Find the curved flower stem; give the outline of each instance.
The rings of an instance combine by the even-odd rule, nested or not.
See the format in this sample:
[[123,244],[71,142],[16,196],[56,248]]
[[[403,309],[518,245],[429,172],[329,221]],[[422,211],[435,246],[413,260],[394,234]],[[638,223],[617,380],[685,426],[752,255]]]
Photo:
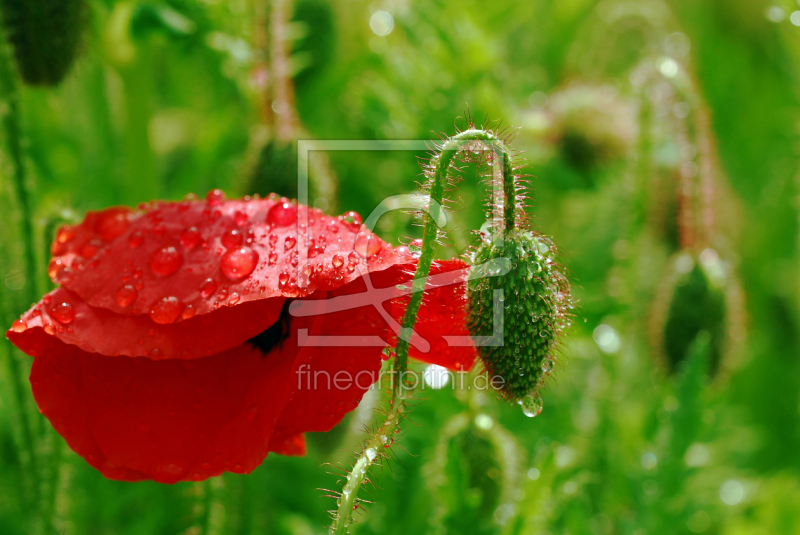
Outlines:
[[450,167],[459,152],[467,150],[474,152],[491,151],[491,158],[501,170],[504,202],[496,198],[493,202],[494,209],[504,206],[503,218],[506,230],[515,228],[518,217],[516,179],[510,154],[504,142],[493,132],[480,129],[468,129],[449,138],[441,145],[439,153],[431,161],[427,172],[431,176],[430,189],[430,205],[424,216],[423,242],[412,285],[412,293],[401,322],[401,329],[397,343],[393,368],[393,390],[390,410],[384,422],[367,442],[352,469],[337,501],[338,510],[333,516],[333,522],[328,531],[329,535],[346,535],[352,522],[352,511],[359,506],[358,493],[365,480],[367,471],[374,462],[383,455],[382,451],[391,445],[394,433],[398,431],[405,408],[405,404],[413,392],[413,387],[406,382],[411,335],[422,301],[423,293],[434,257],[438,232],[437,221],[441,214],[443,197]]

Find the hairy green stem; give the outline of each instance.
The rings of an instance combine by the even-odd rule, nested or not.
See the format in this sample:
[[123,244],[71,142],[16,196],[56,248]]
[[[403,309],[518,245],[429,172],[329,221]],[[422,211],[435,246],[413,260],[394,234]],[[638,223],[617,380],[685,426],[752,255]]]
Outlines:
[[395,433],[399,428],[407,400],[413,392],[413,387],[406,382],[411,337],[435,253],[438,230],[437,222],[443,209],[442,203],[448,174],[454,159],[460,151],[491,152],[493,163],[501,168],[504,203],[494,198],[492,205],[496,207],[504,206],[503,219],[507,230],[515,228],[518,217],[516,182],[511,156],[505,144],[494,132],[476,129],[468,129],[447,139],[443,144],[439,153],[431,162],[430,202],[429,209],[425,212],[422,245],[413,281],[410,299],[401,322],[401,330],[397,342],[393,367],[393,389],[391,406],[385,421],[365,444],[350,473],[337,502],[338,509],[334,516],[328,535],[346,535],[352,522],[352,512],[359,505],[358,493],[372,464],[383,455],[383,450],[391,445]]
[[[23,241],[25,277],[24,289],[26,301],[30,303],[36,300],[35,276],[36,268],[32,215],[23,150],[19,98],[16,75],[10,55],[9,45],[5,41],[5,28],[0,24],[0,94],[5,101],[6,109],[2,115],[2,125],[11,166],[20,219],[19,226]],[[38,503],[40,491],[40,475],[32,424],[28,411],[27,397],[22,381],[22,367],[16,355],[8,351],[8,365],[11,385],[17,408],[19,424],[22,432],[23,445],[27,455],[27,466],[25,472],[30,478],[33,503]]]

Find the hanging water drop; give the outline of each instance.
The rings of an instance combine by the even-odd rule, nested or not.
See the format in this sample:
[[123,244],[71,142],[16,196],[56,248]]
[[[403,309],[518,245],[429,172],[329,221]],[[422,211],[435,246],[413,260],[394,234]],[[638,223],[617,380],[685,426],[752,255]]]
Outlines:
[[522,408],[523,414],[528,417],[536,417],[542,412],[543,406],[543,402],[541,396],[538,392],[534,392],[525,396],[519,403]]

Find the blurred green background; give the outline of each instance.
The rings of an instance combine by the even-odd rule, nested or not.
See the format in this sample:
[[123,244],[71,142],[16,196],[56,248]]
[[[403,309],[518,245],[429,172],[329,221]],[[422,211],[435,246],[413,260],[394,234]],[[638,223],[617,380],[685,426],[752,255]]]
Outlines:
[[[518,129],[513,146],[524,153],[533,227],[554,237],[572,277],[578,308],[544,397],[544,412],[532,419],[490,396],[426,389],[388,468],[374,472],[370,501],[352,531],[361,534],[800,534],[800,266],[798,262],[800,5],[790,0],[639,0],[532,0],[521,2],[362,0],[89,0],[78,17],[56,17],[25,28],[28,46],[44,49],[20,59],[47,64],[51,37],[79,31],[77,58],[60,85],[35,88],[19,81],[12,48],[6,46],[0,112],[4,130],[0,156],[0,307],[4,329],[47,289],[48,244],[57,225],[95,209],[223,188],[230,197],[254,193],[296,195],[296,139],[428,139],[451,134],[469,113],[479,125],[494,120]],[[25,378],[31,361],[2,340],[0,355],[0,534],[153,535],[322,535],[335,501],[322,495],[342,485],[322,463],[349,463],[383,393],[374,391],[334,432],[310,437],[307,458],[269,457],[254,474],[172,486],[108,481],[65,447],[35,410]],[[352,209],[367,215],[384,197],[413,191],[420,176],[416,152],[315,152],[311,168],[312,203],[332,215]],[[443,258],[465,252],[483,221],[479,170],[467,167],[458,191]],[[379,233],[394,244],[420,236],[410,216],[393,214],[380,221]],[[26,257],[25,212],[18,199],[20,168],[29,189],[34,259]],[[43,508],[29,506],[34,467],[43,479]],[[9,13],[24,2],[2,0],[7,32],[19,31]],[[34,456],[27,453],[20,411],[30,416]]]

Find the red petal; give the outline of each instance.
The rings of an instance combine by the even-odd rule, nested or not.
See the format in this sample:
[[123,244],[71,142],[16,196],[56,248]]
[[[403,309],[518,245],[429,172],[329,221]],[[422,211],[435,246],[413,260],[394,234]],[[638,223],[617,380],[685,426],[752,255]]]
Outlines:
[[[370,275],[369,282],[374,288],[385,290],[366,294],[367,281],[360,279],[325,295],[318,293],[309,299],[296,301],[290,309],[290,314],[304,314],[291,318],[291,337],[281,351],[295,354],[299,340],[303,342],[297,355],[292,383],[291,401],[277,423],[275,437],[289,437],[298,433],[331,430],[348,412],[355,409],[366,391],[377,381],[382,363],[382,351],[391,337],[387,320],[391,297],[396,294],[395,286],[402,277],[401,268],[395,268]],[[345,299],[344,310],[334,311]],[[385,316],[380,313],[373,303],[383,308]]]
[[151,479],[165,483],[190,480],[199,481],[226,471],[248,473],[257,467],[267,455],[276,420],[288,401],[293,361],[289,359],[265,358],[262,353],[246,344],[217,355],[188,361],[170,360],[160,361],[138,358],[109,358],[84,352],[73,346],[54,341],[52,348],[34,359],[31,377],[33,393],[41,411],[72,448],[108,478],[129,481]]
[[[466,327],[467,304],[466,295],[466,282],[469,272],[469,266],[459,259],[433,262],[421,307],[413,330],[430,344],[430,348],[426,353],[412,343],[410,356],[428,363],[440,365],[455,371],[472,369],[476,356],[475,349],[468,340],[469,333]],[[407,296],[393,300],[392,315],[400,321],[410,298]],[[467,346],[459,346],[445,339],[446,336],[459,337]]]
[[282,441],[276,441],[274,438],[270,443],[270,451],[285,456],[304,456],[307,454],[307,450],[305,438],[303,434],[300,434],[289,437]]
[[[124,316],[102,308],[94,308],[86,304],[76,294],[59,287],[47,295],[21,318],[28,328],[20,332],[9,330],[6,336],[18,347],[33,357],[45,354],[53,347],[60,345],[56,340],[76,346],[87,352],[111,356],[146,356],[154,360],[173,358],[195,358],[216,354],[239,345],[268,328],[278,319],[284,300],[280,297],[255,301],[232,307],[223,307],[212,313],[165,325],[154,323],[149,316]],[[54,307],[63,307],[65,302],[74,315],[67,325],[55,318]]]
[[[368,263],[371,270],[383,270],[399,261],[390,246],[365,229],[346,220],[323,215],[320,211],[290,204],[283,198],[222,201],[218,194],[205,201],[157,202],[142,206],[140,213],[118,208],[88,213],[82,224],[59,231],[53,246],[54,257],[49,270],[55,281],[76,293],[91,306],[109,309],[119,314],[132,315],[147,313],[165,298],[173,297],[184,306],[192,306],[195,314],[203,315],[222,306],[278,296],[295,297],[307,295],[315,290],[337,288],[359,277],[357,267]],[[298,288],[298,276],[309,281],[306,288]],[[160,316],[169,321],[173,316],[168,313]]]

